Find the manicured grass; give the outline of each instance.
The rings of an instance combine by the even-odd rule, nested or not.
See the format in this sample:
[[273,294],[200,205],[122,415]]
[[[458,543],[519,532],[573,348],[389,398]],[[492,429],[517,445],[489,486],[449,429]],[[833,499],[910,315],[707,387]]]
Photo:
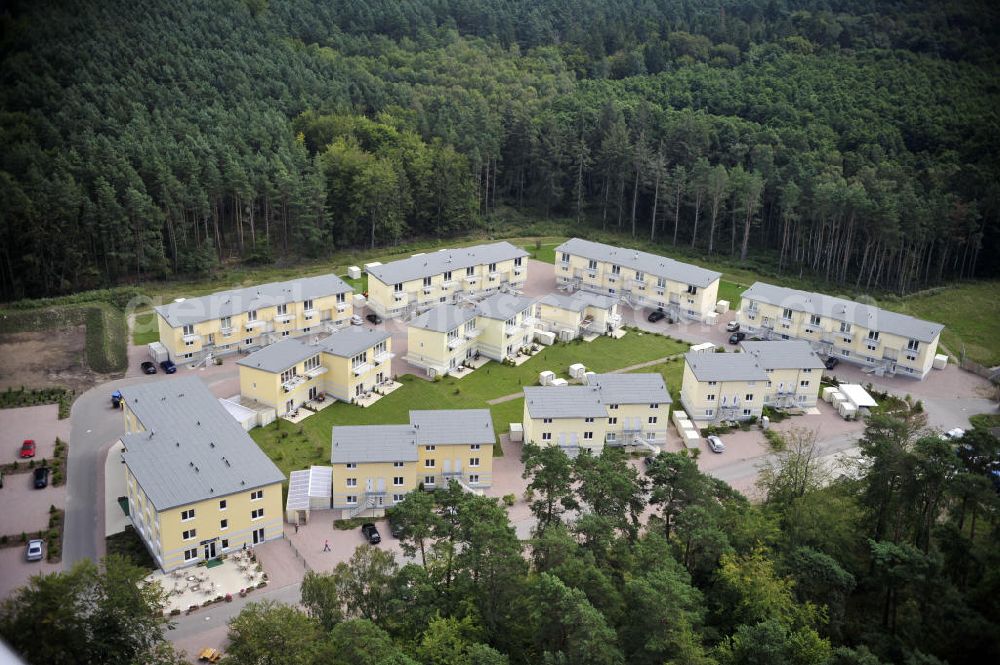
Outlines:
[[352,279],[345,275],[340,276],[344,281],[350,285],[356,294],[362,294],[368,291],[368,277],[367,273],[362,273],[361,277],[357,279]]
[[989,429],[997,427],[1000,427],[1000,414],[977,414],[969,417],[969,420],[973,427],[984,429]]
[[156,570],[157,566],[143,542],[130,524],[124,531],[106,538],[106,550],[108,555],[120,555],[136,566],[151,571]]
[[540,261],[552,264],[555,264],[555,248],[563,241],[550,243],[544,242],[537,249],[534,243],[524,245],[523,249],[531,254],[531,258]]
[[1000,346],[996,334],[997,323],[1000,319],[1000,301],[997,297],[1000,281],[961,284],[932,290],[925,295],[910,296],[895,302],[883,302],[882,306],[946,325],[940,341],[953,353],[960,357],[964,351],[969,359],[989,367],[1000,365]]
[[680,408],[680,397],[684,363],[683,357],[674,359],[646,368],[634,370],[636,372],[654,372],[659,373],[663,376],[668,389],[673,400],[672,409]]
[[337,403],[311,416],[297,426],[284,421],[251,431],[251,436],[285,473],[315,464],[329,464],[331,429],[334,425],[401,424],[408,422],[410,409],[490,408],[497,434],[509,431],[509,423],[521,421],[523,399],[508,401],[489,407],[487,400],[520,392],[524,386],[537,385],[539,371],[550,370],[565,378],[569,365],[579,361],[595,372],[606,372],[682,352],[687,348],[686,344],[658,335],[632,331],[619,341],[603,336],[589,343],[575,342],[548,347],[519,367],[511,367],[492,362],[461,379],[446,377],[439,381],[429,381],[410,375],[398,377],[404,386],[366,409],[343,403]]
[[741,294],[750,286],[748,285],[726,280],[721,278],[718,293],[718,300],[726,300],[729,302],[731,311],[740,309]]
[[133,329],[133,344],[137,346],[145,345],[154,342],[159,341],[159,335],[155,312],[151,310],[135,313]]

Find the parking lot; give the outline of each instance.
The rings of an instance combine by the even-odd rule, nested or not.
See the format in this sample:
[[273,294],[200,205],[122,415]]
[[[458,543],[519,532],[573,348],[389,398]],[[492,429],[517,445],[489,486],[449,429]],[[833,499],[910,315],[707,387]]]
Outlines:
[[35,460],[52,459],[56,436],[68,443],[70,434],[70,419],[58,420],[58,404],[48,404],[0,411],[0,452],[0,462],[7,463],[17,460],[23,463],[28,462],[17,457],[23,439],[33,439],[37,445]]

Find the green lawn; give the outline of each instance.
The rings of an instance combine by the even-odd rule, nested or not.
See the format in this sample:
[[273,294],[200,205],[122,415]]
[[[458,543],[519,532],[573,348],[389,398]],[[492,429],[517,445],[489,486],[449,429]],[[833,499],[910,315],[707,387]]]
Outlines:
[[146,310],[135,314],[135,320],[133,330],[133,344],[137,346],[149,344],[149,343],[159,341],[158,327],[156,321],[155,312],[152,310]]
[[536,249],[535,243],[523,245],[523,249],[531,254],[531,258],[540,261],[552,264],[555,264],[555,248],[563,242],[561,240],[557,242],[542,242],[540,246]]
[[633,371],[640,372],[655,372],[659,373],[663,376],[669,391],[673,400],[673,404],[672,408],[680,408],[680,395],[684,363],[683,357],[681,357],[646,368],[639,369]]
[[996,336],[996,325],[1000,318],[1000,301],[997,297],[1000,281],[962,284],[936,289],[932,293],[907,297],[898,302],[883,302],[883,306],[943,324],[945,329],[942,335],[942,342],[952,353],[961,356],[964,351],[971,360],[990,367],[1000,365],[1000,344]]
[[747,284],[743,284],[721,279],[718,294],[718,300],[727,300],[730,304],[730,310],[736,310],[740,307],[741,294],[750,286]]
[[996,427],[1000,427],[1000,414],[992,413],[994,414],[977,414],[969,417],[970,423],[977,428],[988,429]]
[[524,386],[537,385],[538,372],[549,369],[566,378],[569,364],[581,362],[593,371],[604,372],[683,352],[688,345],[659,335],[630,331],[621,341],[602,336],[590,343],[576,342],[544,348],[538,355],[516,368],[490,363],[462,379],[446,378],[434,383],[408,374],[398,378],[404,386],[367,409],[337,402],[295,426],[284,421],[251,431],[251,436],[285,473],[311,465],[329,463],[331,427],[335,425],[400,424],[408,422],[408,411],[414,409],[491,408],[497,434],[509,431],[509,422],[521,422],[523,398],[488,407],[487,400],[520,392]]
[[359,293],[359,294],[367,292],[368,286],[368,274],[363,272],[360,278],[356,279],[352,279],[345,275],[340,276],[343,280],[351,286],[355,293]]

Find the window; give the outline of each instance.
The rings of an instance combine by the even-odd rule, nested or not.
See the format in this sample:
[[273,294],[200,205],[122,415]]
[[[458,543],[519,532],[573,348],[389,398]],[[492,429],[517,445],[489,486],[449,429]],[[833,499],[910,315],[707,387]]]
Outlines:
[[222,539],[221,542],[221,546],[223,550],[228,549],[229,545],[229,540],[227,539]]
[[845,333],[847,334],[851,333],[852,329],[852,324],[845,322],[841,322],[839,329],[841,333]]
[[194,328],[193,324],[188,324],[183,326],[183,335],[187,336],[188,335],[193,335],[194,333]]
[[423,286],[426,287],[430,287],[432,284],[432,277],[423,277]]
[[656,424],[658,419],[656,416],[652,416],[648,417],[648,424]]
[[564,263],[569,263],[570,259],[570,255],[567,253],[562,253],[561,256],[561,261]]
[[489,272],[496,272],[497,268],[497,264],[495,263],[489,263],[488,268]]
[[257,320],[257,311],[255,310],[251,310],[247,312],[247,319],[252,322]]
[[219,509],[222,510],[226,510],[227,508],[227,501],[225,500],[220,500],[219,503]]
[[432,468],[436,466],[436,464],[435,459],[431,458],[425,460],[425,468]]
[[644,280],[644,273],[642,272],[637,271],[635,274],[635,280],[638,282],[643,282]]
[[710,417],[714,416],[714,409],[705,409],[705,412],[704,412],[706,416]]
[[688,285],[686,291],[689,294],[693,295],[697,294],[697,287],[693,285]]
[[709,381],[707,382],[709,386],[713,386],[717,385],[717,381]]
[[611,442],[617,441],[616,440],[617,436],[615,432],[608,432],[606,435],[606,441]]
[[806,380],[802,380],[799,385],[801,386],[799,387],[805,388],[809,386],[810,385],[810,381]]
[[617,404],[611,404],[610,406],[609,404],[609,409],[613,410],[617,410],[619,407],[619,405]]
[[367,352],[363,352],[351,358],[351,367],[352,371],[357,369],[367,363]]
[[543,418],[543,423],[545,424],[549,424],[553,422],[553,419],[551,418]]
[[821,325],[821,317],[820,317],[816,315],[810,315],[810,325],[814,326],[818,326],[817,327]]
[[220,520],[220,530],[226,530],[228,527],[228,519],[222,519],[224,520]]
[[746,416],[750,416],[751,414],[751,410],[749,409],[744,409],[743,411],[743,415]]
[[475,266],[471,266],[466,268],[466,276],[470,276],[468,277],[474,276],[475,272]]
[[357,478],[355,477],[350,477],[346,479],[346,486],[349,487],[357,487]]
[[195,509],[190,509],[188,510],[182,511],[181,516],[181,520],[184,521],[194,519],[195,515]]
[[479,474],[470,474],[469,477],[469,483],[472,484],[477,484],[480,482],[480,478]]
[[357,504],[357,496],[355,495],[347,495],[345,498],[345,503],[349,505],[356,504]]
[[752,393],[747,393],[749,394],[745,394],[745,401],[752,401],[754,396]]
[[649,406],[650,409],[658,409],[659,405],[658,403],[651,403]]
[[868,339],[875,341],[879,340],[879,331],[869,330],[868,335]]
[[231,317],[227,316],[220,319],[220,328],[223,328],[224,334],[228,336],[231,333],[226,329],[231,329],[232,326]]
[[915,352],[919,350],[919,341],[910,339],[907,345],[907,350]]
[[398,461],[397,461],[393,463],[393,467],[396,468],[403,468],[404,466],[404,462]]
[[616,425],[618,421],[618,417],[609,417],[608,420],[608,424],[611,425]]
[[285,383],[291,380],[296,374],[294,366],[293,368],[286,370],[281,373],[280,378],[281,383]]
[[393,478],[393,485],[396,486],[403,486],[404,484],[404,477],[398,476]]
[[810,373],[812,372],[812,368],[806,368],[801,371],[804,373]]
[[314,308],[314,303],[312,299],[307,299],[303,301],[303,309],[307,311],[309,310],[313,310]]
[[792,318],[792,309],[788,308],[784,308],[783,311],[782,318],[789,320]]
[[586,417],[585,419],[585,423],[592,423],[594,422],[594,418],[592,417]]
[[320,356],[316,355],[306,360],[304,364],[304,371],[310,371],[319,367],[320,365]]
[[436,451],[436,445],[431,444],[433,445],[426,445],[425,447],[425,451],[427,452],[431,452]]
[[593,432],[591,431],[587,431],[583,433],[583,439],[586,440],[592,440],[593,438]]
[[198,552],[197,548],[193,548],[184,551],[184,558],[185,562],[193,560],[198,557]]
[[257,520],[263,518],[264,514],[264,509],[262,508],[255,509],[251,511],[251,520]]
[[550,441],[552,438],[552,433],[550,432],[544,432],[546,433],[542,433],[542,440],[545,441]]
[[481,448],[480,444],[471,444],[469,449],[473,451],[477,451]]
[[469,466],[472,467],[478,467],[480,464],[480,458],[478,457],[471,457],[469,460]]
[[597,261],[592,259],[588,261],[588,270],[595,271],[596,271],[597,267]]
[[346,294],[342,293],[336,295],[336,302],[339,303],[345,303],[346,301]]
[[433,476],[425,476],[424,479],[424,484],[427,485],[434,485],[435,483],[435,477]]
[[263,497],[263,491],[261,490],[257,490],[252,492],[250,497],[252,501],[255,500],[261,500]]
[[706,401],[715,401],[716,397],[716,395],[714,394],[709,394],[707,395],[706,396]]
[[405,496],[404,494],[393,494],[393,503],[397,503],[402,502]]
[[182,536],[182,540],[188,540],[192,539],[196,537],[196,529],[191,529],[183,531]]
[[348,469],[356,469],[357,467],[357,463],[346,463],[345,466]]
[[522,258],[524,257],[517,257],[514,259],[514,263],[515,267],[521,267],[522,265]]
[[280,304],[276,306],[276,312],[278,316],[282,316],[287,315],[287,304]]
[[612,265],[611,273],[616,276],[620,275],[621,271],[621,266],[617,265]]

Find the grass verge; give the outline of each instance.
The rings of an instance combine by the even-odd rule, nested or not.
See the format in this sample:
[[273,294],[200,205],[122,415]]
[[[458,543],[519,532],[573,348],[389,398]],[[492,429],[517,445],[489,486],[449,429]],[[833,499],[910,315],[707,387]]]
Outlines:
[[137,312],[134,317],[132,336],[132,341],[133,345],[140,346],[159,341],[159,332],[154,310],[147,310],[145,311]]
[[157,565],[139,536],[135,532],[133,527],[129,524],[123,532],[106,537],[106,555],[117,555],[123,557],[131,563],[139,567],[152,572],[157,569]]

